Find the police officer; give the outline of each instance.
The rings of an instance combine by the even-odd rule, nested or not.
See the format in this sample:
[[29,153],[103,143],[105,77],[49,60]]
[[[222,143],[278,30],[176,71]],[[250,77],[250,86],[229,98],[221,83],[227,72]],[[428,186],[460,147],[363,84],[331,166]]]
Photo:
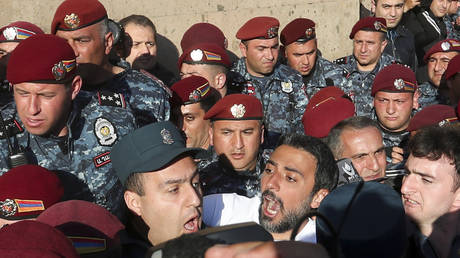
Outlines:
[[124,201],[130,212],[131,216],[127,223],[127,234],[122,241],[125,251],[129,253],[126,257],[144,257],[148,247],[178,237],[183,234],[193,233],[201,228],[202,203],[201,198],[200,179],[192,156],[199,150],[192,148],[187,148],[179,130],[170,122],[160,122],[147,125],[138,129],[126,136],[113,148],[112,155],[113,164],[118,176],[125,186]]
[[[108,59],[108,55],[111,51],[113,40],[113,36],[109,29],[106,9],[99,1],[87,0],[67,0],[62,2],[56,11],[51,26],[51,33],[67,40],[77,54],[77,62],[80,66],[80,70],[87,72],[85,78],[91,83],[91,87],[85,86],[85,90],[95,91],[99,91],[112,98],[117,94],[121,93],[133,111],[135,115],[137,123],[140,126],[153,122],[158,121],[168,120],[170,109],[169,102],[170,92],[161,81],[153,77],[135,70],[122,68],[111,64]],[[103,78],[94,78],[100,76]]]
[[210,121],[204,119],[205,114],[220,98],[220,94],[215,89],[211,87],[209,82],[205,78],[198,76],[192,76],[181,80],[172,86],[173,96],[172,106],[173,114],[178,114],[177,125],[186,134],[186,146],[190,148],[202,148],[210,155],[211,151],[210,144],[210,137],[209,133],[210,127]]
[[285,55],[287,65],[296,70],[301,74],[306,88],[307,93],[310,98],[318,91],[326,86],[339,85],[343,84],[343,70],[337,65],[329,61],[322,57],[320,52],[317,47],[316,31],[315,24],[312,20],[304,18],[297,18],[287,24],[283,30],[281,31],[280,40],[284,47],[284,57]]
[[455,109],[450,106],[439,104],[435,104],[426,107],[416,113],[410,121],[409,125],[407,129],[411,134],[413,136],[419,130],[426,127],[433,126],[437,126],[442,127],[450,125],[459,125],[459,120]]
[[[50,170],[58,170],[71,178],[75,178],[84,185],[69,199],[88,198],[117,214],[122,192],[121,185],[111,168],[110,151],[113,144],[135,127],[134,118],[129,109],[106,106],[104,101],[94,99],[80,92],[82,81],[81,77],[75,74],[76,64],[74,51],[64,40],[52,35],[43,34],[33,36],[21,42],[11,55],[8,66],[7,79],[12,83],[15,102],[7,105],[1,110],[0,127],[1,136],[0,165],[1,173],[6,172],[10,166],[16,166],[27,162],[37,164]],[[65,188],[75,188],[76,184],[66,184]],[[119,96],[114,102],[124,100]]]
[[261,101],[263,109],[265,122],[265,128],[267,132],[266,143],[267,148],[274,147],[278,138],[281,134],[294,132],[303,133],[303,127],[301,121],[302,115],[308,102],[308,98],[300,75],[294,70],[284,65],[278,63],[279,46],[278,37],[279,21],[271,17],[255,17],[246,22],[237,32],[236,37],[241,40],[240,45],[240,49],[243,57],[238,60],[234,65],[232,70],[240,74],[245,80],[242,93],[257,97]]
[[227,77],[231,63],[225,49],[214,43],[198,43],[187,47],[179,58],[178,63],[181,78],[183,79],[194,75],[203,77],[208,81],[212,88],[216,89],[222,97],[230,93],[235,93],[229,90]]
[[424,57],[424,60],[427,65],[427,69],[428,81],[420,84],[419,89],[421,95],[419,99],[420,104],[420,108],[434,104],[447,104],[448,100],[445,96],[447,94],[441,94],[444,89],[441,87],[441,79],[446,70],[451,59],[459,54],[460,50],[460,42],[453,39],[448,39],[446,40],[440,41],[431,47]]
[[0,28],[0,107],[14,100],[11,91],[10,86],[6,78],[6,70],[9,54],[14,50],[21,40],[23,40],[33,35],[38,34],[44,34],[43,30],[37,26],[31,23],[23,21],[17,21]]
[[405,160],[403,148],[406,148],[409,138],[409,132],[406,130],[409,124],[412,114],[418,107],[418,103],[417,84],[415,74],[409,67],[398,64],[392,64],[381,70],[376,76],[372,86],[372,95],[374,98],[374,108],[376,119],[382,132],[384,145],[387,151],[387,162],[398,163]]
[[349,38],[353,40],[353,55],[336,60],[336,63],[341,65],[347,72],[346,76],[347,80],[344,90],[348,93],[355,103],[357,115],[371,117],[372,113],[372,106],[371,85],[377,73],[385,66],[393,62],[394,59],[389,54],[382,53],[387,43],[385,36],[387,31],[386,22],[384,18],[367,17],[360,20],[354,25],[350,34]]
[[449,103],[451,106],[455,106],[460,100],[460,82],[459,84],[460,76],[459,77],[458,73],[460,70],[460,56],[458,55],[450,60],[448,66],[445,72],[445,75],[446,85],[449,91],[448,93],[449,99]]
[[211,140],[215,153],[213,162],[200,171],[200,177],[204,184],[203,189],[204,195],[216,193],[237,193],[245,196],[252,197],[259,193],[259,179],[262,172],[262,160],[260,146],[263,142],[263,115],[261,103],[257,98],[243,94],[233,94],[225,97],[217,102],[206,114],[204,118],[211,120],[211,131],[210,129]]

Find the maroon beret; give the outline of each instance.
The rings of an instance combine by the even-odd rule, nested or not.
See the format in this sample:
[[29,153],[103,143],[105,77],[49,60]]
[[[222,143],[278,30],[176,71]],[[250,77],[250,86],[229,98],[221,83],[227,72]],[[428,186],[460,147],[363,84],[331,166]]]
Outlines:
[[219,120],[262,120],[263,116],[263,111],[261,102],[255,97],[244,94],[232,94],[226,96],[220,100],[205,114],[204,119]]
[[34,165],[23,165],[12,169],[0,176],[0,218],[11,220],[30,218],[37,216],[52,205],[60,201],[64,194],[64,189],[59,178],[56,174],[42,167]]
[[367,17],[360,19],[353,27],[351,32],[349,36],[350,39],[353,39],[356,33],[361,30],[371,31],[380,32],[386,33],[387,31],[386,20],[383,18],[370,17]]
[[4,227],[0,230],[0,252],[0,257],[5,258],[30,257],[37,257],[58,258],[62,257],[71,258],[80,258],[72,244],[66,236],[58,230],[46,224],[40,222],[28,220],[23,220]]
[[297,18],[292,21],[285,26],[280,35],[280,39],[281,43],[285,46],[297,41],[301,42],[305,42],[310,40],[316,38],[315,28],[315,24],[312,20],[304,18]]
[[105,18],[107,18],[107,12],[103,5],[97,0],[64,0],[61,4],[57,9],[53,18],[51,26],[51,33],[55,35],[57,30],[70,31],[77,30],[94,24],[101,21]]
[[173,95],[177,96],[178,104],[185,105],[190,104],[197,103],[209,97],[213,94],[219,94],[215,89],[211,87],[209,83],[205,78],[198,76],[190,76],[179,81],[172,85],[171,90],[173,91]]
[[256,17],[251,19],[244,24],[237,32],[236,37],[241,40],[247,40],[259,38],[266,39],[270,39],[278,36],[279,25],[280,26],[279,22],[276,18],[270,17],[260,16],[262,17]]
[[193,46],[197,44],[204,43],[212,43],[217,45],[224,49],[228,48],[228,42],[223,32],[216,26],[212,24],[208,23],[196,23],[189,28],[184,34],[181,40],[180,44],[183,52]]
[[33,35],[38,34],[44,34],[43,30],[37,26],[31,23],[24,21],[17,21],[12,23],[11,23],[1,28],[0,29],[0,42],[18,42],[22,40],[26,39]]
[[335,86],[328,86],[324,88],[323,88],[313,95],[308,104],[307,105],[306,109],[310,109],[318,104],[331,97],[335,98],[339,98],[344,96],[346,95],[344,91],[339,88]]
[[194,64],[207,64],[222,65],[229,68],[231,64],[228,56],[225,49],[215,44],[209,43],[202,43],[192,46],[184,51],[182,55],[179,57],[178,64],[179,70],[183,63]]
[[417,83],[415,75],[413,71],[408,67],[404,65],[398,64],[392,64],[383,68],[376,76],[373,82],[371,96],[375,96],[378,91],[395,92],[397,93],[402,92],[407,92],[414,93],[417,89]]
[[460,52],[460,42],[454,39],[447,39],[438,42],[432,46],[429,50],[424,56],[424,61],[427,62],[431,55],[435,53],[442,52],[454,52],[452,51]]
[[7,80],[13,84],[25,82],[41,82],[62,84],[73,78],[76,68],[76,58],[73,50],[66,40],[60,38],[54,35],[45,34],[31,36],[27,39],[20,42],[20,43],[11,54],[7,68]]
[[304,126],[305,134],[313,137],[322,138],[328,136],[329,132],[336,124],[345,119],[354,116],[355,112],[355,107],[353,103],[348,99],[341,97],[332,97],[332,96],[319,103],[306,109],[304,114],[302,118],[302,122]]
[[444,74],[446,80],[450,78],[460,71],[460,55],[457,55],[451,59],[448,64],[448,66]]
[[117,239],[117,233],[124,228],[123,224],[113,215],[104,208],[96,204],[85,201],[77,200],[72,200],[57,203],[38,216],[37,221],[45,223],[58,229],[66,235],[72,242],[79,254],[86,254],[107,251],[119,243]]
[[456,114],[455,109],[448,105],[434,104],[436,105],[431,105],[424,108],[418,112],[412,117],[408,126],[407,131],[415,131],[420,129],[426,127],[434,125],[443,126],[449,123],[454,123],[458,122],[458,118]]

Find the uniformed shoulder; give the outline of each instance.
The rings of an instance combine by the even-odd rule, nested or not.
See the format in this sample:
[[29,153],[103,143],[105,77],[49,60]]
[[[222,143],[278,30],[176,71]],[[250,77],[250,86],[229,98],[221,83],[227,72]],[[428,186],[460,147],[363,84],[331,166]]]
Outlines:
[[350,56],[344,56],[346,57],[342,57],[334,60],[333,63],[339,65],[344,65],[349,63],[351,59]]
[[[127,127],[135,127],[134,124],[135,119],[131,109],[124,102],[124,97],[120,94],[109,92],[97,92],[97,94],[93,95],[91,99],[87,102],[85,106],[80,107],[81,112],[81,116],[82,116],[89,120],[94,120],[100,117],[104,117],[111,120],[111,121],[118,122],[121,124],[125,123]],[[109,101],[114,104],[100,104],[105,100],[100,100],[104,97],[106,98],[106,103]],[[113,96],[112,100],[107,99]],[[115,98],[116,95],[119,98]]]
[[302,76],[297,71],[286,65],[282,64],[278,64],[275,68],[275,72],[274,73],[277,78],[278,79],[282,81],[286,79],[288,79],[294,82],[297,82],[302,83]]
[[137,70],[131,69],[126,69],[126,70],[114,76],[114,81],[117,82],[124,83],[128,84],[130,88],[137,88],[143,92],[160,93],[170,96],[164,85],[160,80],[156,79],[156,80],[152,78]]

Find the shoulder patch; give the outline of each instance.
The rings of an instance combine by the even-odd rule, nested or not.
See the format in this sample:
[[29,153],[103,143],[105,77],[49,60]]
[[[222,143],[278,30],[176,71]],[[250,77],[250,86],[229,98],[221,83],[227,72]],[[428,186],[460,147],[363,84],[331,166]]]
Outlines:
[[97,93],[98,101],[101,106],[112,106],[117,107],[126,108],[126,102],[124,96],[120,93],[116,93],[108,91],[98,91]]
[[105,146],[112,146],[118,138],[117,134],[116,129],[113,125],[108,119],[102,117],[98,117],[100,118],[97,118],[94,124],[94,133],[97,138],[100,145]]
[[[24,130],[23,128],[17,120],[14,119],[4,120],[6,128],[10,137],[21,133],[25,131]],[[6,139],[6,135],[4,135],[4,130],[2,129],[0,129],[0,139]]]
[[342,57],[337,59],[332,62],[339,65],[345,64],[349,63],[347,62],[349,61],[347,55],[346,57]]
[[170,98],[171,97],[173,96],[172,92],[162,81],[152,74],[143,69],[140,69],[141,73],[145,75],[151,79],[159,83],[162,88],[166,91]]
[[102,167],[103,166],[111,162],[110,153],[111,152],[105,152],[93,158],[94,164],[96,168]]

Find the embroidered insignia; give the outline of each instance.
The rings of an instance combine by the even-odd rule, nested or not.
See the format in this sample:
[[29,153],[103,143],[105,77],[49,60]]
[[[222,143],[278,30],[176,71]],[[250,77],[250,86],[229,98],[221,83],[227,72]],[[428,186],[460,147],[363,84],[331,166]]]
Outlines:
[[192,51],[191,50],[190,56],[193,61],[197,62],[202,60],[203,56],[203,51],[200,49],[196,49]]
[[314,28],[308,28],[305,33],[306,38],[308,39],[314,36],[315,31]]
[[31,31],[21,28],[16,28],[17,32],[17,36],[16,36],[18,40],[23,40],[29,38],[31,36],[35,35],[35,33]]
[[66,15],[64,19],[64,22],[66,26],[72,29],[74,29],[78,27],[80,23],[80,21],[79,17],[75,13],[71,13],[71,14]]
[[64,78],[65,78],[67,72],[64,64],[61,60],[60,62],[54,65],[52,69],[52,73],[55,79],[56,80],[58,81],[63,79]]
[[445,43],[444,41],[441,45],[442,50],[444,51],[448,51],[451,47],[450,43],[447,41]]
[[457,117],[452,117],[454,118],[447,118],[443,120],[438,123],[439,127],[442,127],[448,124],[459,120],[458,119]]
[[207,51],[203,51],[204,55],[205,55],[207,60],[212,61],[221,61],[222,59],[220,55]]
[[170,145],[174,143],[174,141],[171,134],[168,129],[163,128],[165,129],[162,129],[160,133],[163,139],[163,143],[166,144]]
[[293,90],[292,82],[290,81],[286,81],[288,82],[281,82],[282,91],[286,93],[291,93]]
[[243,117],[246,111],[245,108],[246,107],[242,104],[234,104],[231,108],[230,110],[234,118],[235,118],[239,119]]
[[45,208],[42,200],[22,200],[16,199],[14,200],[17,206],[18,210],[18,212],[28,212],[45,210]]
[[273,38],[277,36],[278,36],[278,31],[279,27],[272,27],[268,29],[267,32],[267,38]]
[[205,83],[204,85],[200,86],[191,92],[189,96],[189,101],[192,102],[197,102],[199,101],[209,92],[210,88],[209,83]]
[[15,27],[10,27],[6,28],[3,32],[3,36],[7,39],[5,40],[15,40],[17,35],[17,28]]
[[108,152],[101,154],[93,158],[94,163],[96,168],[98,168],[102,166],[111,162],[110,153],[111,152]]
[[397,90],[401,90],[404,89],[405,84],[403,79],[395,79],[394,81],[394,85]]
[[101,117],[96,120],[94,127],[94,132],[97,138],[100,145],[105,146],[111,146],[114,144],[118,137],[115,128],[110,121],[104,118]]
[[380,22],[378,21],[376,21],[375,20],[374,25],[375,30],[380,31],[382,28],[382,26]]
[[254,95],[256,94],[254,85],[249,81],[246,81],[245,84],[245,91],[246,91],[245,93],[252,96],[256,96]]
[[116,93],[108,91],[98,91],[97,93],[99,104],[102,106],[112,106],[117,107],[126,108],[126,102],[124,96],[120,93]]
[[99,252],[106,250],[106,240],[101,238],[82,237],[76,236],[68,236],[68,237],[72,242],[73,245],[79,254],[87,254]]
[[76,59],[71,59],[73,60],[63,60],[62,62],[67,73],[68,72],[69,72],[73,70],[76,66]]
[[5,199],[5,201],[1,202],[0,200],[0,211],[4,217],[9,217],[15,215],[17,211],[17,206],[15,202],[13,200],[9,199]]

